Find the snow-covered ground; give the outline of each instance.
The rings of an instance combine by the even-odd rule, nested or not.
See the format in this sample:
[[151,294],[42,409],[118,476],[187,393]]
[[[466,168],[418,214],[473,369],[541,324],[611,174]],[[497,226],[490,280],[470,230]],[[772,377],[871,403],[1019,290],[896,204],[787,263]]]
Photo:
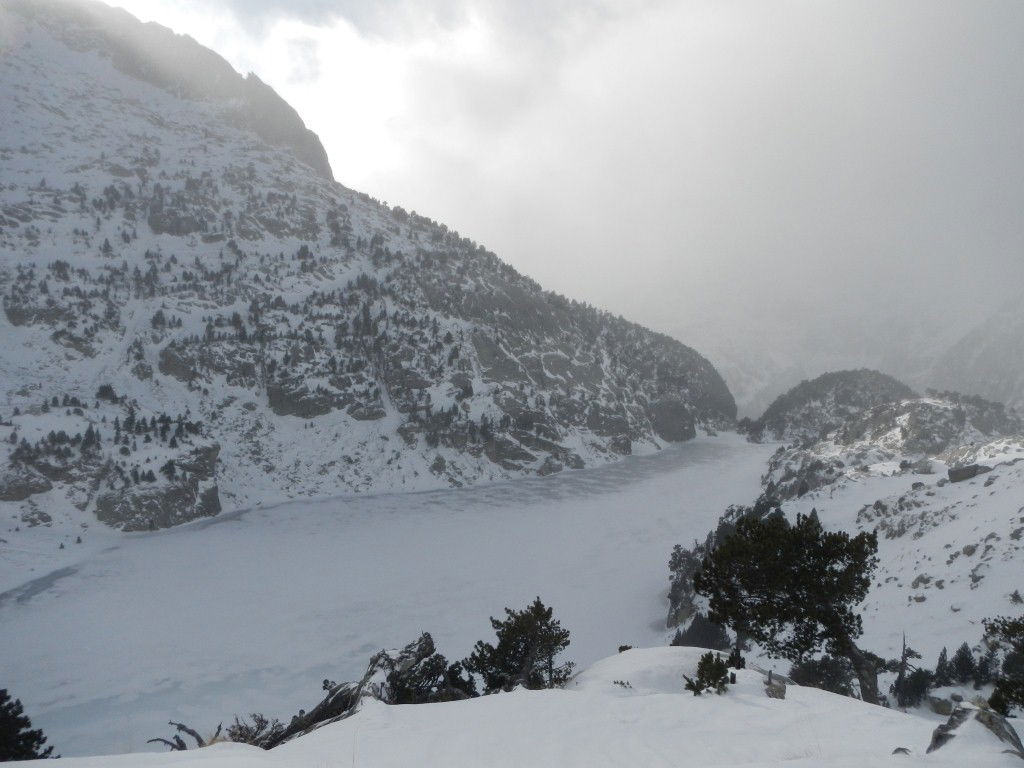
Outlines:
[[[785,700],[765,696],[762,673],[750,669],[737,671],[737,682],[723,695],[694,696],[682,690],[682,674],[693,675],[700,649],[662,647],[632,650],[600,660],[561,690],[515,692],[454,703],[392,706],[369,700],[358,714],[268,752],[240,744],[217,744],[194,752],[90,758],[65,761],[72,768],[310,768],[318,766],[371,766],[378,768],[489,766],[559,766],[764,766],[798,765],[860,768],[891,765],[968,766],[975,768],[1018,765],[1020,759],[1000,752],[1005,746],[972,720],[948,744],[931,755],[924,754],[937,720],[873,706],[815,689],[788,685]],[[910,754],[891,754],[900,747]]]
[[825,526],[831,530],[878,531],[879,563],[872,588],[862,608],[864,624],[864,646],[889,658],[899,656],[904,633],[909,644],[924,655],[924,664],[931,669],[944,646],[951,652],[964,641],[975,647],[982,639],[984,618],[1002,615],[1019,615],[1021,608],[1014,593],[1024,589],[1024,575],[1020,567],[1024,529],[1024,465],[1021,441],[999,439],[970,448],[965,463],[981,462],[994,469],[964,482],[946,483],[946,464],[934,460],[935,474],[918,475],[898,472],[898,468],[881,463],[854,472],[833,486],[818,489],[782,505],[791,517],[816,510]]
[[153,534],[107,534],[108,546],[0,595],[0,645],[5,653],[4,681],[64,756],[144,750],[146,738],[166,735],[168,717],[211,728],[236,713],[259,711],[284,719],[319,700],[321,681],[359,678],[372,652],[402,645],[430,630],[440,651],[455,660],[469,653],[475,640],[492,637],[488,617],[541,596],[573,634],[568,657],[584,665],[606,656],[622,644],[655,645],[666,643],[667,559],[673,543],[701,538],[727,505],[755,498],[771,446],[751,445],[735,435],[706,438],[602,468],[465,489],[300,502],[236,513]]

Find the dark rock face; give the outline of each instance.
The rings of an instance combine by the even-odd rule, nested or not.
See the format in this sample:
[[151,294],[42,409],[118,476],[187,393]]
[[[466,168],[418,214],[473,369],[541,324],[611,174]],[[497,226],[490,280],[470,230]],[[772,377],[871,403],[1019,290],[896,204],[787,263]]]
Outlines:
[[484,444],[484,453],[491,461],[511,470],[521,469],[524,463],[532,463],[537,457],[525,450],[515,441],[502,437],[497,437]]
[[1024,746],[1014,729],[1005,718],[988,708],[979,708],[959,703],[951,713],[947,722],[939,725],[935,730],[927,750],[930,753],[944,746],[958,736],[958,731],[962,731],[969,722],[974,721],[978,722],[1007,747],[1004,751],[1024,760]]
[[955,483],[971,479],[980,474],[991,471],[991,467],[975,464],[959,467],[949,468],[947,472],[949,481]]
[[664,440],[675,442],[685,441],[696,437],[696,430],[694,420],[687,406],[681,401],[670,399],[664,399],[656,402],[650,406],[649,414],[655,433]]
[[213,444],[198,447],[177,459],[176,463],[178,470],[174,478],[156,485],[140,485],[116,491],[103,491],[96,496],[95,512],[99,521],[126,531],[142,531],[169,527],[203,517],[211,517],[220,513],[221,507],[218,488],[214,478],[218,463],[219,445]]
[[175,526],[198,518],[214,516],[222,510],[216,485],[201,487],[198,479],[191,479],[158,488],[142,488],[116,493],[102,493],[97,497],[95,510],[97,518],[102,522],[125,531],[142,531]]
[[35,494],[43,493],[52,489],[52,483],[44,476],[26,467],[12,467],[5,470],[0,475],[0,501],[21,501]]
[[340,404],[340,398],[334,397],[327,393],[310,392],[304,385],[292,389],[280,384],[269,384],[267,388],[267,396],[270,407],[277,415],[289,415],[309,419],[329,413]]

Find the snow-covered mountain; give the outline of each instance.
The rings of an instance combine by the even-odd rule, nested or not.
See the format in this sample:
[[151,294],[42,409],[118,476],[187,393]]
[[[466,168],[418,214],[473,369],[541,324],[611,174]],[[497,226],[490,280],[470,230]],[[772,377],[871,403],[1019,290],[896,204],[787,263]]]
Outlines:
[[732,422],[736,404],[717,370],[697,352],[667,337],[542,289],[480,246],[426,217],[381,204],[334,182],[322,148],[291,108],[253,76],[243,78],[192,40],[86,0],[7,0],[0,6],[3,50],[0,64],[0,288],[3,298],[0,389],[3,393],[0,499],[24,525],[46,522],[43,515],[96,513],[106,522],[132,530],[160,527],[251,504],[360,491],[448,487],[611,462],[633,452],[646,453]]
[[[983,618],[1018,612],[1024,529],[1024,422],[1000,404],[954,393],[932,393],[927,397],[899,398],[870,407],[866,398],[862,409],[824,407],[823,417],[841,419],[821,440],[800,434],[808,413],[800,406],[809,387],[801,385],[779,400],[799,407],[778,410],[776,425],[780,434],[802,438],[802,442],[779,446],[769,460],[758,499],[751,506],[731,507],[704,541],[690,549],[679,547],[673,555],[669,624],[686,622],[701,605],[692,592],[691,577],[703,552],[731,530],[739,516],[770,514],[779,507],[788,518],[816,513],[827,530],[878,531],[879,565],[863,610],[866,647],[887,658],[899,655],[903,633],[930,664],[943,646],[980,643]],[[876,381],[877,373],[867,378],[884,384],[880,392],[896,394],[888,377]]]
[[802,382],[774,400],[751,428],[757,434],[776,440],[817,440],[838,427],[850,416],[877,405],[896,402],[915,395],[911,389],[891,376],[867,369],[826,373],[810,381]]
[[[982,618],[1017,611],[1024,518],[1024,426],[1016,412],[979,398],[936,392],[921,397],[888,375],[857,369],[821,376],[777,399],[750,431],[755,440],[718,429],[735,425],[735,400],[715,367],[697,351],[663,335],[549,292],[443,225],[337,185],[319,140],[273,91],[189,39],[86,0],[0,0],[0,393],[0,599],[0,645],[13,661],[3,679],[66,753],[135,752],[172,717],[200,725],[249,710],[287,718],[325,678],[358,680],[368,655],[430,630],[452,659],[470,652],[494,613],[542,594],[573,632],[571,657],[587,668],[566,688],[404,708],[370,700],[358,714],[265,753],[223,743],[185,757],[193,765],[410,764],[531,764],[752,764],[801,760],[814,765],[1005,764],[1005,757],[971,721],[946,751],[922,755],[936,721],[793,686],[785,702],[765,696],[761,672],[748,669],[721,699],[684,695],[681,678],[697,664],[693,650],[661,647],[603,658],[622,643],[665,643],[664,559],[672,543],[703,537],[727,507],[726,524],[755,500],[791,515],[815,511],[828,529],[879,530],[881,565],[864,609],[865,647],[891,658],[905,633],[928,660],[943,646],[980,640]],[[749,404],[775,395],[770,382],[797,380],[828,358],[830,329],[822,322],[778,357],[726,356]],[[1011,310],[1004,323],[965,346],[951,371],[1015,348]],[[181,765],[181,755],[84,759],[79,765]],[[903,358],[906,369],[924,370],[924,347]],[[866,349],[888,321],[876,317],[863,339]],[[677,572],[671,616],[684,618]],[[999,391],[1016,392],[1010,364]],[[808,345],[821,356],[797,364]]]

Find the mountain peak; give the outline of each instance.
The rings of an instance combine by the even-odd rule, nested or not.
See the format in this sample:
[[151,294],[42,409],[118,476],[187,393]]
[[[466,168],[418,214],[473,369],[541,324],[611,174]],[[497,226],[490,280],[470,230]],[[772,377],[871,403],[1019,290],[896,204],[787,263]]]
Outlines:
[[181,98],[218,104],[224,109],[225,117],[237,127],[251,130],[269,144],[284,149],[324,178],[334,180],[326,152],[316,134],[308,129],[297,112],[268,85],[252,73],[243,77],[220,55],[200,44],[188,35],[178,34],[159,24],[141,22],[123,9],[113,8],[95,0],[7,0],[4,6],[26,18],[38,22],[51,34],[76,50],[93,51],[107,58],[123,73],[161,88]]

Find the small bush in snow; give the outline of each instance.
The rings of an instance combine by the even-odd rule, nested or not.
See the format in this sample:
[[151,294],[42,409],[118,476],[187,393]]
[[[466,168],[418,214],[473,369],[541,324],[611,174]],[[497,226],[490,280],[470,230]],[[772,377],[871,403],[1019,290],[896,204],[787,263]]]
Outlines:
[[713,690],[719,694],[724,693],[730,680],[727,664],[720,655],[710,651],[701,656],[696,671],[696,677],[692,679],[684,675],[685,682],[685,689],[693,692],[695,696],[699,696],[706,690]]

